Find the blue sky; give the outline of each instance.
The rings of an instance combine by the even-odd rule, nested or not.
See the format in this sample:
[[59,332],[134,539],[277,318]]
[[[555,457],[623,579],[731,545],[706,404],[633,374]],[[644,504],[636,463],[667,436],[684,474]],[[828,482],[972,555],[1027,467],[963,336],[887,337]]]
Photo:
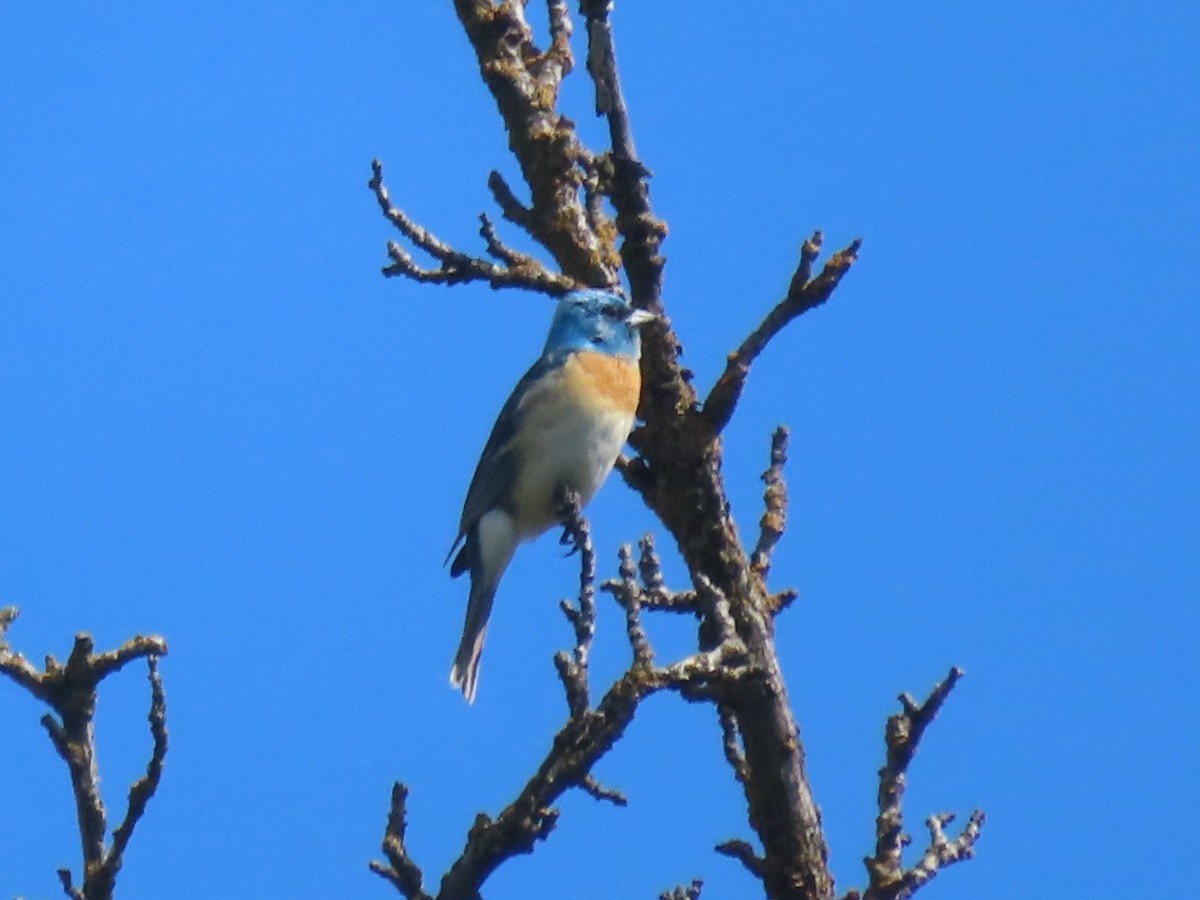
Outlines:
[[[1200,181],[1200,6],[1168,1],[1149,14],[1115,2],[1004,5],[767,2],[681,6],[663,1],[616,4],[618,54],[656,209],[670,224],[665,302],[701,385],[786,288],[801,239],[822,227],[832,248],[862,235],[863,256],[829,305],[794,324],[759,361],[727,439],[726,472],[735,516],[752,535],[772,427],[792,427],[791,528],[776,556],[774,583],[801,591],[778,634],[840,889],[862,884],[883,726],[900,689],[922,694],[955,663],[968,672],[915,761],[907,809],[916,836],[926,813],[983,807],[990,817],[975,861],[944,873],[923,898],[1186,895],[1197,872],[1167,841],[1196,806],[1200,480],[1197,473]],[[125,858],[120,898],[395,896],[365,865],[376,853],[392,779],[410,785],[410,847],[432,880],[456,853],[475,811],[499,809],[544,752],[564,710],[549,658],[570,636],[555,607],[578,577],[550,538],[521,550],[501,589],[473,709],[445,684],[466,593],[441,567],[475,460],[504,396],[539,351],[550,305],[528,294],[420,287],[379,277],[388,231],[365,188],[371,157],[382,157],[394,199],[451,243],[473,249],[491,167],[515,175],[497,119],[447,1],[331,4],[5,4],[0,15],[0,602],[23,610],[11,638],[30,658],[66,653],[77,629],[110,646],[139,631],[163,633],[171,747],[165,779]],[[553,839],[488,882],[488,897],[642,897],[700,876],[710,898],[746,896],[751,882],[710,846],[749,833],[711,715],[666,698],[650,702],[599,774],[631,795],[626,811],[570,796]],[[37,722],[41,707],[0,685],[7,816],[0,817],[0,896],[58,897],[55,867],[80,865],[65,772]],[[147,751],[143,676],[131,668],[102,694],[98,743],[109,804],[117,810]],[[602,562],[656,524],[616,480],[590,507]],[[623,665],[618,614],[602,607],[596,678]],[[563,102],[593,145],[602,134],[578,75]],[[680,622],[649,623],[662,657],[688,650]]]

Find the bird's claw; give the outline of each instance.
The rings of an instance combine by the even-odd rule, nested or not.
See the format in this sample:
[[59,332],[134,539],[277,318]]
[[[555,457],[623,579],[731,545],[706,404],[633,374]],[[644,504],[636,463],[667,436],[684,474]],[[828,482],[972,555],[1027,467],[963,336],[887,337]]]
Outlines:
[[583,541],[582,536],[569,525],[564,525],[562,534],[559,539],[560,546],[569,547],[564,554],[565,559],[580,552],[583,548]]

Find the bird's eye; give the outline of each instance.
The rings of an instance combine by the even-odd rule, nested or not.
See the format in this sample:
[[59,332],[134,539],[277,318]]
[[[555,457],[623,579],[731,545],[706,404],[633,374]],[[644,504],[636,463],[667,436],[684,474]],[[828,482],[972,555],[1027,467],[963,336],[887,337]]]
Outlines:
[[601,310],[602,314],[607,318],[614,320],[618,320],[623,318],[624,311],[619,305],[613,304],[605,304]]

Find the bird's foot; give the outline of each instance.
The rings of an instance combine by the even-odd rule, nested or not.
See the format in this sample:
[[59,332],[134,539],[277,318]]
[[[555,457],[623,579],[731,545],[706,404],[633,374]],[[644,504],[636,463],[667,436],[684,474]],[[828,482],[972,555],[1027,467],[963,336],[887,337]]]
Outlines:
[[562,534],[559,539],[559,545],[568,548],[564,553],[564,558],[572,556],[578,553],[583,549],[585,541],[585,536],[579,532],[573,523],[569,523],[564,525]]

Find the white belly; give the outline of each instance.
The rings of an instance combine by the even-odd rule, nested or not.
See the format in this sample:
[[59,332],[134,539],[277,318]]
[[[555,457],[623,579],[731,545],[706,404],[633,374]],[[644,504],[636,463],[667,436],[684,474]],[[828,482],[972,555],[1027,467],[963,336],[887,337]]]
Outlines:
[[529,419],[524,425],[520,450],[523,462],[515,490],[517,527],[521,538],[528,539],[540,534],[560,520],[555,495],[564,486],[578,493],[582,505],[589,501],[611,470],[631,430],[634,416],[616,411],[586,410],[570,402],[560,402],[529,410]]

